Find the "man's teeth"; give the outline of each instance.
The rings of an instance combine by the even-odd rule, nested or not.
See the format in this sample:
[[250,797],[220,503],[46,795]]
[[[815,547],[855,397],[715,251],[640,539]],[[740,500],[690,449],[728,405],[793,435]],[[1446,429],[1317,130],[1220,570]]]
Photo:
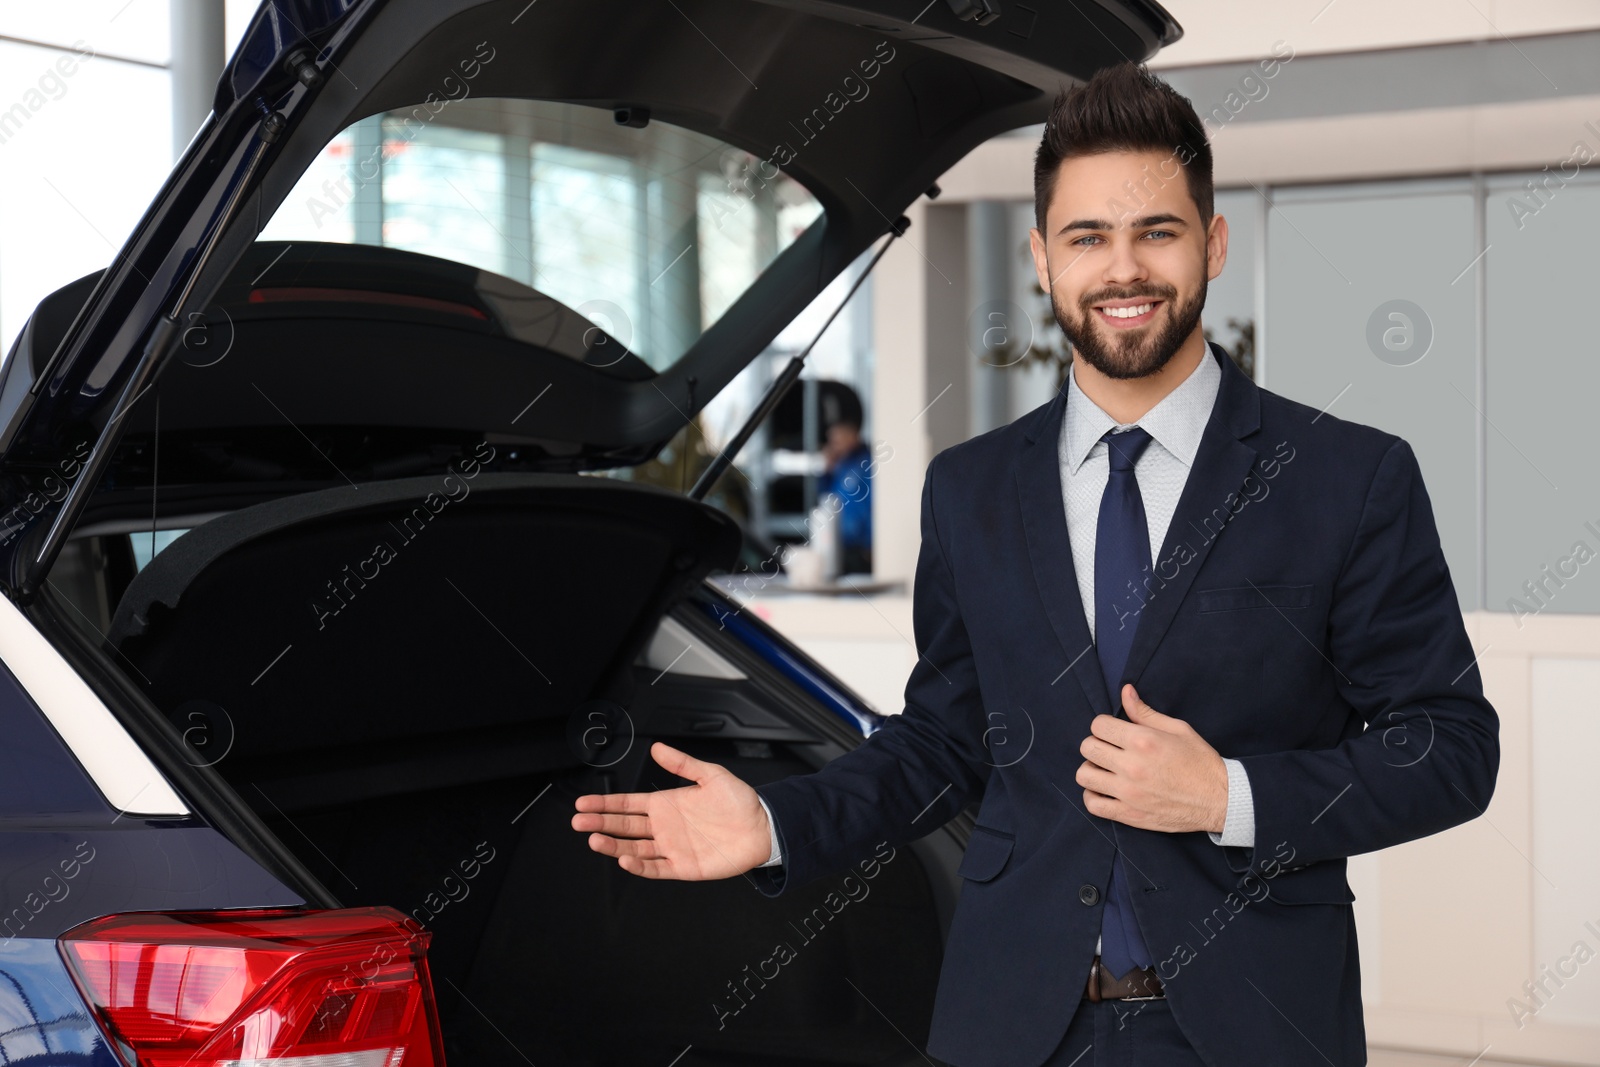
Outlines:
[[1154,303],[1146,303],[1140,305],[1125,307],[1103,307],[1099,309],[1102,313],[1112,317],[1126,318],[1137,317],[1148,312],[1154,307]]

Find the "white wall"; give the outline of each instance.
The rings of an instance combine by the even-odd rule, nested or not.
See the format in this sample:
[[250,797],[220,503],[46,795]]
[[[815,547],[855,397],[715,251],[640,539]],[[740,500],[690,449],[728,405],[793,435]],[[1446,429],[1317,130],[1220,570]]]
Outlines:
[[1360,51],[1445,42],[1503,38],[1600,27],[1600,6],[1588,0],[1297,0],[1165,0],[1163,5],[1185,29],[1184,38],[1149,62],[1152,69],[1254,58],[1268,54],[1275,41],[1286,41],[1300,54]]

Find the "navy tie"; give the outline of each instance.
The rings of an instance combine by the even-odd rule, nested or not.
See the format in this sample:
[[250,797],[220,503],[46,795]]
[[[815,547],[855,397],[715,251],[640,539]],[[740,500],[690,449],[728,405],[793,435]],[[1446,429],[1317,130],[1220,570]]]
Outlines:
[[[1110,468],[1099,511],[1094,558],[1095,643],[1114,712],[1121,707],[1121,680],[1146,594],[1140,582],[1150,567],[1149,535],[1142,499],[1134,470],[1135,463],[1152,438],[1148,432],[1136,426],[1123,432],[1109,431],[1101,438],[1107,442]],[[1108,972],[1119,979],[1135,966],[1148,967],[1153,964],[1133,913],[1127,873],[1119,850],[1114,856],[1102,922],[1101,962]]]

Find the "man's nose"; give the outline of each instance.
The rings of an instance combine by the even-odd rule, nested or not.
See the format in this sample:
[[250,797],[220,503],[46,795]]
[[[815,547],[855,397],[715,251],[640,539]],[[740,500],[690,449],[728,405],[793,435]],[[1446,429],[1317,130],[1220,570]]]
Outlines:
[[1108,284],[1126,285],[1145,280],[1147,276],[1147,270],[1138,249],[1136,240],[1118,238],[1111,241],[1103,273],[1104,280]]

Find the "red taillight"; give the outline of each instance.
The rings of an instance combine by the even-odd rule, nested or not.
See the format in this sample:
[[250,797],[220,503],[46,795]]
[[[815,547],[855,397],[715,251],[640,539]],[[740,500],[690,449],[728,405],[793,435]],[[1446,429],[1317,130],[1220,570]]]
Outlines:
[[431,935],[393,908],[360,908],[334,911],[268,910],[133,913],[92,920],[61,935],[60,947],[78,986],[125,1060],[146,1067],[445,1067],[425,952]]

